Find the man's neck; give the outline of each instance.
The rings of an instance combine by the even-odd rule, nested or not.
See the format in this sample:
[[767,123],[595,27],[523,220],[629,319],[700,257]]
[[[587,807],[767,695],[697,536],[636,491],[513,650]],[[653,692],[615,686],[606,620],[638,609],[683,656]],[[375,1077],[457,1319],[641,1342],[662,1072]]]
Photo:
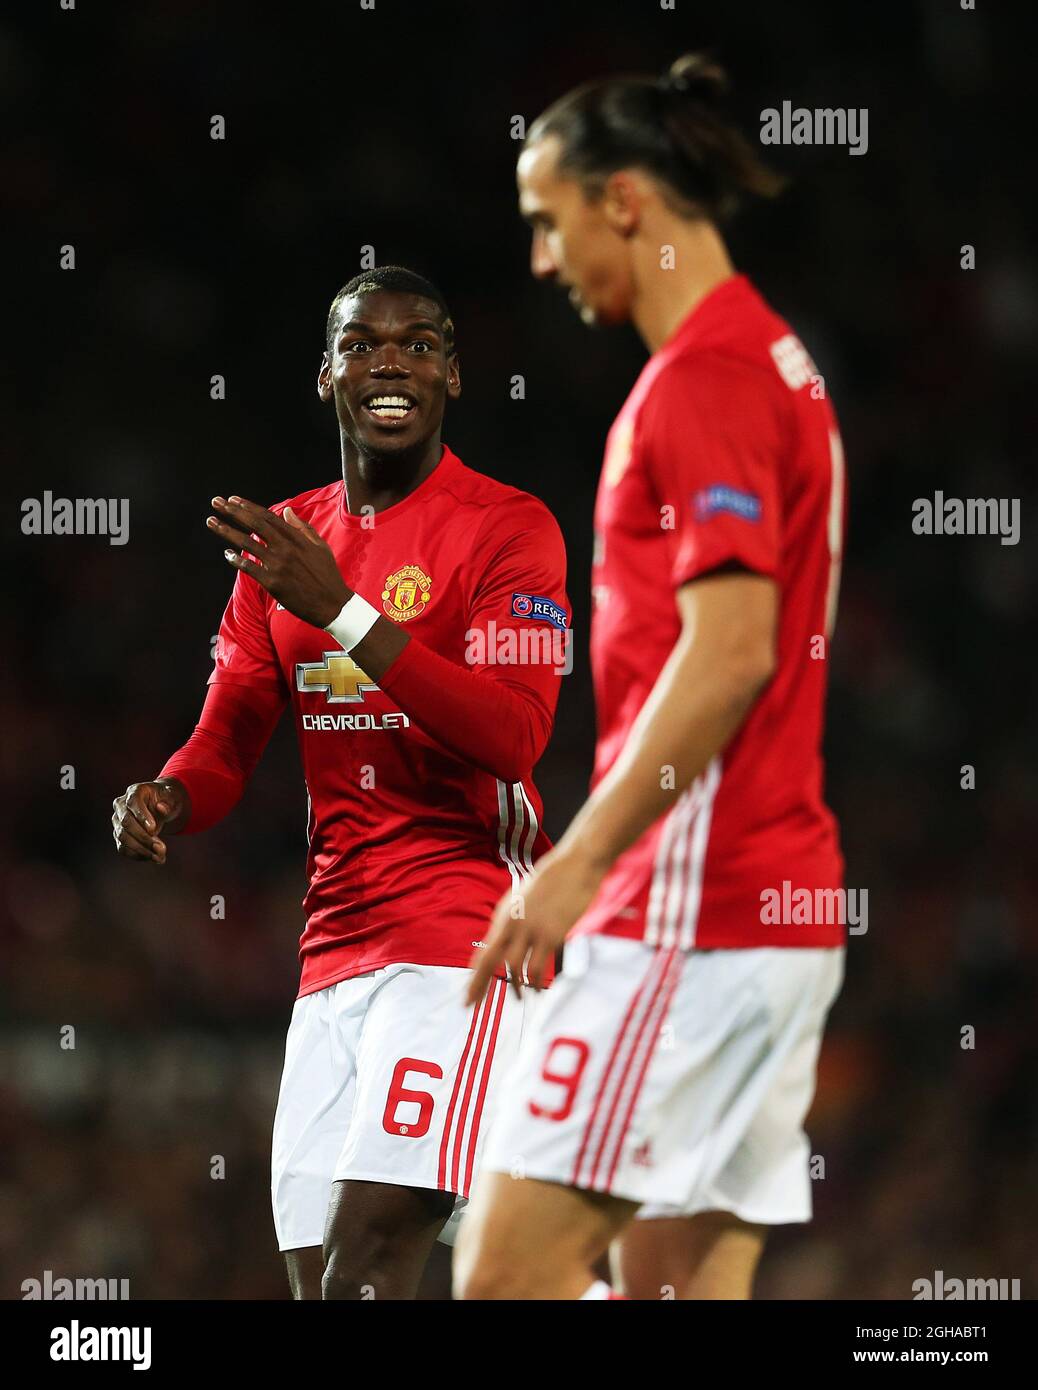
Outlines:
[[418,449],[387,456],[360,452],[346,436],[342,435],[342,469],[348,512],[359,515],[366,507],[375,513],[381,512],[403,500],[429,477],[440,461],[443,450],[438,434]]
[[[656,352],[672,335],[681,323],[708,294],[736,273],[722,238],[710,222],[690,222],[668,215],[654,219],[640,232],[634,259],[635,295],[631,318],[650,353]],[[664,245],[673,247],[673,268],[661,268],[661,249]]]

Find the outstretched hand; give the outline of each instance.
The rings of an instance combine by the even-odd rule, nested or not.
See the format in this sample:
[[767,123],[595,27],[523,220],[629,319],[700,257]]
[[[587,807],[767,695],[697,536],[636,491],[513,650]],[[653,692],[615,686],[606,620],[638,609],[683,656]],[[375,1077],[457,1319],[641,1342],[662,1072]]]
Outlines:
[[208,516],[207,527],[228,545],[223,554],[233,567],[255,578],[284,608],[302,620],[322,628],[332,621],[353,593],[341,576],[332,550],[316,530],[287,507],[280,516],[241,497],[213,497],[212,505],[222,516]]

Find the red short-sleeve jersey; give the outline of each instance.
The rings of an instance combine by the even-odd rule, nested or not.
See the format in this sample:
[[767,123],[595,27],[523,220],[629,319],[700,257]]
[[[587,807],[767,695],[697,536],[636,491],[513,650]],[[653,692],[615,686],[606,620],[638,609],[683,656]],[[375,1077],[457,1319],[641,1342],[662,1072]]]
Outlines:
[[817,370],[798,340],[742,275],[735,275],[709,294],[647,363],[609,433],[597,499],[591,647],[599,731],[594,781],[612,766],[680,634],[675,589],[710,572],[732,565],[773,578],[780,590],[777,672],[733,740],[666,814],[617,860],[577,932],[600,931],[685,947],[836,945],[845,934],[834,892],[843,886],[843,865],[834,818],[823,801],[821,745],[829,640],[835,606],[845,515],[843,455],[836,421]]

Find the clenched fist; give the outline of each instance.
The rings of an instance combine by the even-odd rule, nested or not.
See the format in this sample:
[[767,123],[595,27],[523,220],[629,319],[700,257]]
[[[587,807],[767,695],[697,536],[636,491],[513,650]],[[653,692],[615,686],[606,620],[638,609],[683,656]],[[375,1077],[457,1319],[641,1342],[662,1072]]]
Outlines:
[[167,851],[165,842],[158,837],[163,828],[175,833],[190,817],[190,801],[186,789],[178,779],[170,778],[161,780],[133,784],[113,802],[113,835],[118,853],[129,859],[148,860],[158,864],[165,864]]

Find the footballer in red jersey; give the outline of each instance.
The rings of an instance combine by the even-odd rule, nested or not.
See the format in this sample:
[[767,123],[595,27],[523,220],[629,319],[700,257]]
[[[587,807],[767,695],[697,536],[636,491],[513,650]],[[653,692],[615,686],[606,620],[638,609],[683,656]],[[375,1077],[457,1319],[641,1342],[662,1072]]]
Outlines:
[[564,545],[557,525],[542,502],[467,468],[440,440],[445,403],[461,394],[452,323],[440,291],[408,270],[385,266],[355,278],[334,299],[318,384],[322,401],[335,403],[341,436],[342,479],[267,509],[234,495],[214,498],[209,524],[238,575],[220,627],[207,699],[196,731],[152,782],[133,785],[114,805],[115,843],[127,857],[165,862],[168,834],[205,830],[235,806],[284,708],[292,706],[308,796],[308,875],[299,990],[292,1017],[273,1135],[272,1196],[275,1226],[296,1298],[413,1297],[431,1245],[469,1195],[505,1069],[517,1048],[525,1006],[506,986],[503,968],[477,1007],[466,1004],[467,965],[501,893],[516,890],[547,846],[532,770],[546,746],[569,650]]
[[463,1297],[606,1297],[591,1265],[614,1241],[614,1275],[630,1297],[747,1298],[768,1226],[810,1219],[809,1146],[804,1130],[824,1023],[842,980],[847,907],[837,826],[823,799],[821,747],[828,649],[835,611],[845,514],[843,455],[837,424],[817,370],[797,337],[731,262],[719,227],[741,192],[772,193],[775,182],[720,112],[721,70],[689,54],[662,77],[593,82],[561,99],[531,126],[518,168],[521,210],[533,226],[532,271],[562,283],[588,323],[633,322],[651,355],[608,435],[596,506],[591,651],[599,728],[591,797],[524,887],[522,916],[500,906],[469,997],[481,999],[499,961],[526,962],[533,981],[567,935],[563,969],[521,1053],[455,1256],[456,1286]]

